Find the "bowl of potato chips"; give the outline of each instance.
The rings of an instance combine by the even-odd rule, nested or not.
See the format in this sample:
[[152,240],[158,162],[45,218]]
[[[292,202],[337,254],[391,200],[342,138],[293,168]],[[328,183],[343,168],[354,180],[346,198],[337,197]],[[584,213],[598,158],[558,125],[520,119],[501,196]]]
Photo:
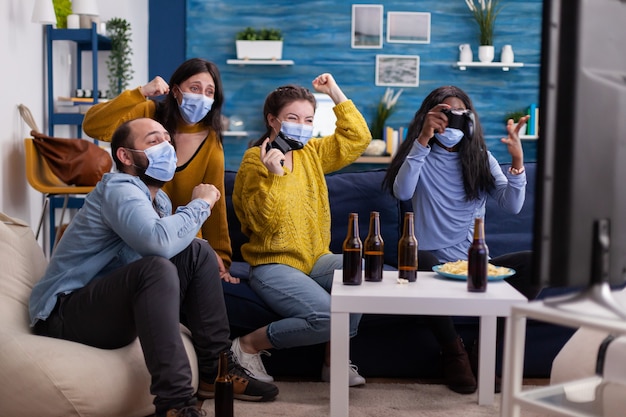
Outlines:
[[[448,262],[444,264],[433,266],[432,270],[443,277],[458,280],[467,280],[468,262],[467,260],[459,260],[452,262]],[[501,280],[513,275],[517,272],[512,268],[496,266],[489,263],[488,266],[488,281],[494,281]]]

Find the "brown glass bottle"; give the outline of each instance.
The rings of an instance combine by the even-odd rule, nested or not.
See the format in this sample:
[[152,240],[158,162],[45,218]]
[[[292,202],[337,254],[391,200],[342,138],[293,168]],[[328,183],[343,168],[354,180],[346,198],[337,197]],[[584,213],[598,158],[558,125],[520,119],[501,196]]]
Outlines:
[[358,213],[350,213],[349,218],[347,236],[343,243],[343,283],[347,285],[360,285],[362,282],[362,243],[359,236]]
[[468,252],[468,272],[467,281],[468,291],[473,292],[485,292],[487,288],[488,276],[488,261],[489,253],[488,248],[485,242],[484,229],[484,222],[482,218],[475,218],[473,241]]
[[227,352],[221,352],[219,358],[218,375],[215,380],[215,397],[214,401],[215,407],[215,417],[234,417],[233,400],[233,383],[228,371],[228,356]]
[[417,278],[418,258],[418,243],[414,233],[414,212],[407,212],[404,217],[403,232],[398,244],[398,262],[399,278],[406,279],[410,282],[414,282]]
[[364,275],[365,281],[372,281],[377,282],[382,281],[384,258],[384,244],[380,230],[380,217],[379,212],[374,211],[370,213],[370,221],[368,234],[363,244],[365,266]]

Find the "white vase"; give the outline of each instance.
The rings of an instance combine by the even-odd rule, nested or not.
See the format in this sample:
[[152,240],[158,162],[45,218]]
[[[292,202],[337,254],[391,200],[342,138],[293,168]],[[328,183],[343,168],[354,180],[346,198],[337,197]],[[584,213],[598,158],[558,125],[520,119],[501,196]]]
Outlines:
[[514,54],[512,48],[512,46],[507,44],[502,47],[501,56],[501,62],[504,63],[513,63],[514,61]]
[[484,63],[488,63],[493,61],[494,57],[494,46],[492,45],[480,45],[479,48],[478,53],[479,61]]
[[467,63],[467,62],[471,62],[473,61],[473,57],[471,48],[470,44],[460,44],[459,47],[460,54],[459,55],[459,61]]

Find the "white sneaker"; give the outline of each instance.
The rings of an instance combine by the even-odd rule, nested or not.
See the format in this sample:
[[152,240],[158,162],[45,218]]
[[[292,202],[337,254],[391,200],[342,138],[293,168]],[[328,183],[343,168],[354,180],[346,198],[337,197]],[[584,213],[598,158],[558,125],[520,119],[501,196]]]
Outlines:
[[[357,366],[349,362],[349,386],[351,387],[355,386],[364,385],[366,382],[365,378],[361,376],[358,372]],[[325,382],[330,382],[330,367],[324,364],[322,370],[321,379]]]
[[255,354],[250,354],[243,351],[240,346],[239,338],[236,338],[232,341],[231,348],[233,355],[239,364],[248,371],[252,377],[260,381],[269,383],[274,381],[273,377],[268,374],[260,357],[262,353],[269,356],[272,355],[268,351],[263,350]]

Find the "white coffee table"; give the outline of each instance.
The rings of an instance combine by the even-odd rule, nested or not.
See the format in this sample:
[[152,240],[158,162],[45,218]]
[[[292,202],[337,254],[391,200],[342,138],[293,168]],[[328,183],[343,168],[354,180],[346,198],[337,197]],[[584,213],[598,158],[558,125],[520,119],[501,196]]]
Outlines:
[[[397,284],[397,271],[384,271],[382,282],[365,282],[359,286],[342,285],[342,270],[336,270],[331,295],[331,352],[330,417],[345,417],[349,416],[348,375],[349,347],[349,313],[427,315],[480,316],[478,396],[478,404],[489,405],[494,401],[494,384],[496,349],[496,327],[497,317],[506,317],[510,315],[512,305],[527,303],[527,299],[505,281],[489,281],[486,293],[468,293],[466,282],[439,278],[434,272],[419,272],[415,283]],[[409,350],[397,354],[411,355]]]

